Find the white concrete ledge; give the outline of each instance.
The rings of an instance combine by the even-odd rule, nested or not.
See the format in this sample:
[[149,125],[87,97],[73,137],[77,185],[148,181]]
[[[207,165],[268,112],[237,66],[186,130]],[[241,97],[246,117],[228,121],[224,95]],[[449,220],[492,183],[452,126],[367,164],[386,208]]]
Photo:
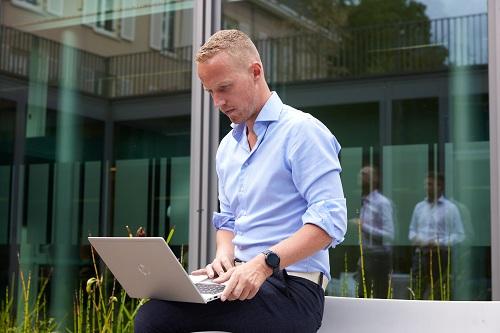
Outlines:
[[325,309],[322,326],[318,333],[357,333],[361,332],[380,333],[400,332],[407,333],[448,333],[500,333],[500,301],[426,301],[370,299],[335,297],[325,297]]

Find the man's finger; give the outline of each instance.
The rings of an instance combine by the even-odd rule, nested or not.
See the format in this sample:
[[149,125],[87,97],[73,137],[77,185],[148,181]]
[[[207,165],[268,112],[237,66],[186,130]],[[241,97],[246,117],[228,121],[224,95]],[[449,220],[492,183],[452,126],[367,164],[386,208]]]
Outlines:
[[199,269],[192,272],[191,271],[191,275],[208,275],[207,272],[206,268],[202,268],[204,269]]
[[221,264],[222,264],[222,265],[225,269],[226,271],[233,267],[234,267],[234,265],[232,261],[227,258],[224,258]]
[[239,299],[242,294],[244,290],[244,286],[241,282],[237,284],[233,290],[230,296],[231,300],[234,300]]
[[248,294],[246,299],[253,299],[255,297],[259,290],[259,288],[256,288],[253,290]]
[[212,268],[215,275],[221,276],[223,275],[225,271],[221,264],[217,261],[214,261],[212,264]]
[[223,301],[227,300],[233,291],[234,288],[237,283],[238,282],[236,277],[233,275],[232,275],[225,287],[223,292],[221,296],[221,301]]
[[213,282],[218,283],[223,283],[229,280],[231,277],[234,270],[234,268],[227,271],[222,275],[218,275],[220,276],[214,279],[213,278]]
[[242,301],[248,299],[249,294],[251,293],[251,289],[247,287],[247,288],[244,289],[240,295],[238,299]]
[[206,273],[209,278],[213,278],[214,276],[214,271],[212,267],[212,264],[208,264],[205,269],[206,271]]

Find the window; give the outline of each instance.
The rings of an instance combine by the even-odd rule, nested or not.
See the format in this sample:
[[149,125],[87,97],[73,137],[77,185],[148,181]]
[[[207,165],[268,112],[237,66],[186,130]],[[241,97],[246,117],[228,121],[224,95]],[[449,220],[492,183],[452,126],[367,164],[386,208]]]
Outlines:
[[116,28],[116,21],[114,15],[114,0],[98,0],[97,12],[97,16],[96,27],[104,30],[110,32],[115,32]]
[[94,31],[112,37],[119,37],[133,42],[135,34],[135,16],[136,0],[85,0],[83,3],[83,15],[82,20],[84,24],[94,28]]
[[63,0],[48,0],[44,1],[40,0],[12,0],[12,3],[17,6],[33,11],[40,14],[45,14],[47,13],[58,16],[63,16]]
[[167,9],[165,11],[157,13],[152,14],[151,18],[150,47],[156,50],[170,52],[174,52],[175,44],[175,37],[174,33],[175,21],[175,11]]

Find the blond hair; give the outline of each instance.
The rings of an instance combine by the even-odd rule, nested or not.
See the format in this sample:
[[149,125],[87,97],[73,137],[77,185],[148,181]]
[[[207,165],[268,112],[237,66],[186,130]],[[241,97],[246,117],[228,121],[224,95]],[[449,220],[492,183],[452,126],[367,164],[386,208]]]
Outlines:
[[238,30],[231,29],[233,30],[221,30],[212,35],[198,51],[195,60],[198,63],[202,63],[208,60],[214,56],[224,51],[237,60],[245,61],[250,59],[260,61],[260,56],[254,44],[246,34]]

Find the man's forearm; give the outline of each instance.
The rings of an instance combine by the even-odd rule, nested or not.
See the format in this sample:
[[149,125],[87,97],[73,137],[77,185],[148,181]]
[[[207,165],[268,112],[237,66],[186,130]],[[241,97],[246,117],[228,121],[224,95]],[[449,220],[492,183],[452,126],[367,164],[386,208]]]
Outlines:
[[306,224],[290,237],[271,247],[271,250],[277,253],[280,257],[280,267],[284,268],[291,265],[312,255],[318,251],[323,249],[329,245],[332,241],[332,237],[327,234],[324,230],[317,226],[312,224]]
[[232,242],[232,241],[234,237],[234,233],[230,231],[221,229],[219,229],[216,233],[216,251],[217,255],[221,255],[223,254],[227,256],[230,256],[234,258],[234,246]]
[[[312,224],[306,224],[300,229],[288,238],[269,248],[280,256],[280,268],[284,268],[291,265],[312,255],[318,251],[323,249],[329,245],[332,241],[332,238],[324,230],[317,226]],[[272,275],[272,270],[265,264],[264,255],[259,255],[251,260],[253,262],[264,271],[264,273],[268,276]]]

